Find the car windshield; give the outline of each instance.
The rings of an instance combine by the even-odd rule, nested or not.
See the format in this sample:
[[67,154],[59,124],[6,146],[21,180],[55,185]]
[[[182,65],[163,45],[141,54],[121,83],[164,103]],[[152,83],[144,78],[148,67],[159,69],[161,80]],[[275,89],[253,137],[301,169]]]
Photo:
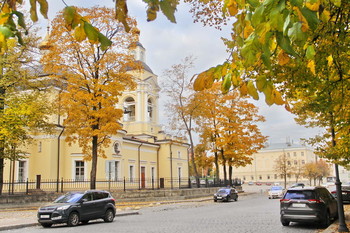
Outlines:
[[284,198],[285,199],[301,199],[303,200],[316,199],[315,196],[315,192],[310,190],[291,190],[287,192]]
[[53,202],[57,203],[74,203],[80,200],[80,199],[83,195],[83,193],[68,193],[58,198]]
[[272,188],[271,186],[271,191],[274,191],[280,190],[284,189],[280,186],[273,186]]
[[229,193],[230,191],[230,189],[222,189],[218,190],[219,195],[220,194],[225,193]]

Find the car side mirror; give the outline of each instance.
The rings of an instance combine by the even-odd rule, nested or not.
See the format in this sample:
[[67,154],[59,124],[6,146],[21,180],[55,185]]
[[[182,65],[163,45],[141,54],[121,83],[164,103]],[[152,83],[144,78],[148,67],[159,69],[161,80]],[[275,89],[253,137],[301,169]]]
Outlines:
[[88,199],[86,198],[84,198],[80,201],[83,203],[88,201]]

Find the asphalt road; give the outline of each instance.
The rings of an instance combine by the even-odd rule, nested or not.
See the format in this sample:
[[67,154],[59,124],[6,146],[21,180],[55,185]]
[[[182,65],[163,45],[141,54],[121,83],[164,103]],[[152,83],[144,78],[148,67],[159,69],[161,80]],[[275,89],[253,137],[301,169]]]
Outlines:
[[114,222],[110,223],[105,223],[102,221],[93,221],[86,225],[82,225],[75,227],[68,227],[65,225],[57,225],[47,229],[38,226],[15,230],[7,231],[13,233],[18,233],[22,232],[31,233],[44,233],[48,232],[53,233],[68,232],[100,233],[115,232],[122,233],[127,232],[136,233],[140,232],[161,233],[204,233],[208,232],[212,233],[249,232],[269,233],[292,232],[317,232],[320,230],[317,225],[309,224],[292,224],[288,227],[283,227],[279,220],[279,199],[269,200],[265,194],[254,194],[256,195],[240,196],[237,202],[232,201],[227,203],[210,201],[172,204],[144,208],[139,211],[139,215],[124,216],[115,218]]

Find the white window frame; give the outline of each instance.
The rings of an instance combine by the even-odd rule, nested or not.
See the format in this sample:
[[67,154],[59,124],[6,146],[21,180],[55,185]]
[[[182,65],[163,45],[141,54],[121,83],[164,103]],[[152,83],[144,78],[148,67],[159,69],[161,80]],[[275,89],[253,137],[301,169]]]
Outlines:
[[87,176],[87,162],[82,159],[73,159],[72,164],[72,179],[75,181],[82,181],[79,179],[75,179],[77,178],[76,175],[76,162],[80,161],[83,162],[84,168],[83,180],[85,180]]

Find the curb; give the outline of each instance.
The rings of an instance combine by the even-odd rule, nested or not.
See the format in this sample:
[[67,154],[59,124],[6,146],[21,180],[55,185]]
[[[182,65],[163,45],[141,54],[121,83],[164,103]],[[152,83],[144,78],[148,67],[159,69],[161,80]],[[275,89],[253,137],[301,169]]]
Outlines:
[[[8,230],[19,229],[23,228],[36,226],[40,226],[41,225],[37,222],[33,222],[33,223],[20,224],[16,225],[6,226],[0,226],[0,231],[4,231]],[[133,215],[137,215],[140,213],[137,211],[132,211],[134,212],[117,213],[116,212],[115,217],[119,217]]]

